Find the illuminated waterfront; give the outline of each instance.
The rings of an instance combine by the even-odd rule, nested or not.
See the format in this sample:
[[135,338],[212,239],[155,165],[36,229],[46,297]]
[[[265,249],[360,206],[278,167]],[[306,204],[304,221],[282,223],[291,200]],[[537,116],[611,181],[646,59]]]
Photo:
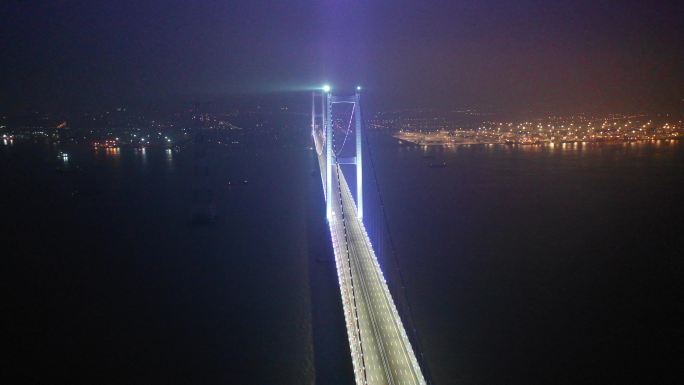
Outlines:
[[675,140],[681,138],[684,133],[684,125],[681,120],[659,118],[658,121],[644,116],[612,116],[608,118],[587,118],[583,117],[551,118],[520,122],[500,122],[488,121],[468,129],[460,128],[428,130],[414,130],[402,128],[394,135],[398,139],[420,145],[433,146],[445,146],[465,144],[546,144],[573,143],[596,143],[664,140]]

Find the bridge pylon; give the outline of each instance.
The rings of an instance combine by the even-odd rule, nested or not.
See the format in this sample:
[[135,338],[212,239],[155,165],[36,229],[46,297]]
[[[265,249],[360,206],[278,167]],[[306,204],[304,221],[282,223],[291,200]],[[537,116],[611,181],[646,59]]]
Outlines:
[[[324,86],[321,92],[321,132],[325,148],[325,159],[326,163],[325,178],[326,218],[330,221],[332,214],[332,198],[334,195],[332,191],[332,182],[334,166],[338,164],[356,164],[356,188],[357,192],[356,197],[357,217],[362,220],[363,214],[363,182],[362,129],[361,107],[360,103],[361,95],[361,87],[356,87],[356,92],[352,95],[333,95],[330,90],[330,86]],[[333,137],[332,109],[334,104],[353,104],[352,112],[354,121],[355,141],[355,155],[352,157],[338,158],[335,152]],[[316,93],[312,93],[312,134],[316,140]]]
[[[326,202],[326,208],[337,273],[355,380],[356,385],[385,385],[390,384],[427,385],[393,299],[361,217],[363,213],[362,156],[362,120],[360,114],[360,88],[351,96],[331,95],[329,87],[324,87],[322,92],[315,93],[312,98],[312,121],[316,151]],[[334,148],[332,106],[338,103],[353,103],[347,129],[339,149]],[[357,204],[341,168],[332,168],[340,164],[355,164],[357,171]],[[350,157],[342,156],[342,150],[350,136],[352,123],[356,131],[356,155]],[[317,116],[316,111],[317,95],[321,95],[321,112]],[[321,124],[315,124],[319,117]]]

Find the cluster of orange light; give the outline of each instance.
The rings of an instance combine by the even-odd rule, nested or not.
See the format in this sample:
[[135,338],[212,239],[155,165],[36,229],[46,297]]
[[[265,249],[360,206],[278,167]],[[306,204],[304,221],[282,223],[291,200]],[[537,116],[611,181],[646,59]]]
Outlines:
[[106,140],[102,141],[97,141],[93,142],[93,146],[96,148],[118,148],[119,146],[116,140]]

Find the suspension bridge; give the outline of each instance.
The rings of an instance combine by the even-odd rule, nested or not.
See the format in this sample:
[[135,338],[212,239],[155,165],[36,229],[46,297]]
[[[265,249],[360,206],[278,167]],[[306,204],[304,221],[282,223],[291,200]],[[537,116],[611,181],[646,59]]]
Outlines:
[[[329,86],[324,86],[321,91],[312,93],[311,129],[318,160],[326,205],[326,215],[330,230],[347,332],[352,358],[355,381],[357,385],[374,384],[404,385],[427,384],[419,365],[363,223],[363,183],[361,99],[361,87],[352,95],[333,95]],[[343,138],[336,141],[333,123],[333,105],[349,103],[351,112],[348,120],[342,119],[347,125]],[[346,164],[356,166],[356,203],[348,185],[341,167]],[[342,151],[347,143],[353,125],[354,130],[355,154],[350,157],[342,157]]]

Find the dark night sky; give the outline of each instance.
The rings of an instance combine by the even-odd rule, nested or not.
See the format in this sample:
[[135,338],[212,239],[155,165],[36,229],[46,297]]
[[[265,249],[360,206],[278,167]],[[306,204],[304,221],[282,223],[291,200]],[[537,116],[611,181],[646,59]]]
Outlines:
[[165,0],[147,1],[16,1],[0,3],[2,68],[0,72],[0,110],[86,108],[192,98],[302,90],[327,80],[337,86],[365,85],[379,108],[418,106],[456,107],[475,106],[510,109],[540,106],[555,109],[643,109],[680,108],[684,94],[684,6],[682,1],[550,1],[546,0],[480,1],[198,1]]

